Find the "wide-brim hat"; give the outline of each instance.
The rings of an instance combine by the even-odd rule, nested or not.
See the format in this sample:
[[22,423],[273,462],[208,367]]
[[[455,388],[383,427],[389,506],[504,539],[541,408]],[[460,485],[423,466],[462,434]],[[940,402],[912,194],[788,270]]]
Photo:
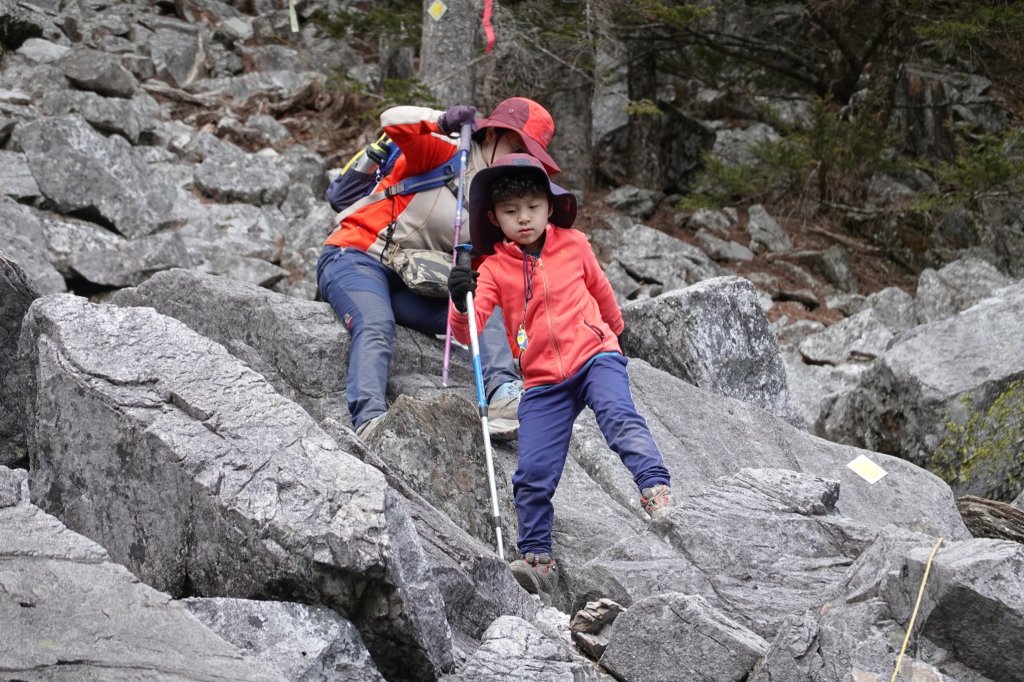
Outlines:
[[548,153],[547,149],[555,130],[553,119],[548,111],[535,101],[520,96],[504,100],[496,106],[489,116],[475,121],[477,130],[490,127],[514,130],[520,135],[529,153],[541,160],[546,171],[550,174],[560,173],[560,168]]
[[492,165],[477,172],[470,183],[469,200],[469,218],[471,242],[475,251],[482,255],[494,254],[494,246],[505,238],[501,228],[493,223],[487,215],[491,208],[489,196],[492,184],[497,180],[510,174],[536,175],[540,182],[547,184],[552,211],[548,221],[558,227],[569,228],[574,224],[577,213],[577,200],[573,193],[551,181],[541,161],[530,154],[516,153],[502,156]]

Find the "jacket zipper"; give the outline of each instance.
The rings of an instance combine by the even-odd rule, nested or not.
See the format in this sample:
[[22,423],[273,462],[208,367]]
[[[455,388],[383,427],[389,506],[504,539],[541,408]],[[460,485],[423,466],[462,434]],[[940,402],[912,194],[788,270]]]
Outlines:
[[544,289],[545,311],[545,316],[549,330],[549,333],[555,353],[559,372],[562,379],[568,379],[557,338],[553,321],[550,313],[551,307],[549,290],[543,261],[538,257],[538,265],[540,270]]

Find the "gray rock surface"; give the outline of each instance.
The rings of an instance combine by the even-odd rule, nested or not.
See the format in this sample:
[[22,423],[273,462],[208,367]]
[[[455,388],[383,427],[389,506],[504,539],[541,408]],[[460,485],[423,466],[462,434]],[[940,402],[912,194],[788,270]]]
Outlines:
[[[902,460],[884,455],[870,455],[889,475],[871,485],[846,466],[863,451],[818,439],[752,406],[697,389],[638,360],[630,361],[631,387],[639,410],[647,419],[673,478],[673,492],[680,510],[651,525],[646,533],[622,514],[628,511],[635,519],[645,518],[636,502],[638,491],[616,455],[608,449],[591,418],[579,419],[570,456],[586,474],[590,486],[600,483],[600,493],[582,484],[570,466],[555,495],[555,553],[563,567],[559,599],[570,611],[605,595],[623,605],[669,590],[703,595],[720,610],[766,638],[792,608],[819,597],[815,589],[838,579],[877,529],[891,523],[963,540],[970,536],[953,504],[949,487],[929,473]],[[784,475],[828,479],[838,482],[841,493],[836,507],[841,516],[813,516],[800,522],[817,529],[812,537],[825,537],[837,553],[828,559],[819,554],[822,540],[807,541],[798,534],[777,536],[786,524],[775,517],[776,497],[785,497]],[[788,471],[773,478],[742,477],[726,486],[717,479],[738,477],[743,469],[765,467]],[[729,572],[763,564],[763,582],[744,580]],[[750,535],[772,537],[775,544],[750,546]],[[787,546],[792,546],[793,560],[780,560]],[[729,608],[719,600],[734,590]],[[847,534],[845,544],[837,540],[840,527]],[[769,613],[773,623],[758,622]],[[500,449],[498,461],[509,466]]]
[[208,196],[222,202],[243,202],[257,205],[270,204],[280,204],[287,195],[289,177],[279,168],[275,159],[257,155],[243,155],[231,157],[217,156],[206,158],[195,170],[195,186]]
[[[784,254],[786,258],[791,258],[804,265],[820,276],[827,282],[842,292],[851,293],[857,293],[859,286],[851,270],[850,260],[846,251],[842,246],[835,244],[824,250],[818,251],[803,251]],[[784,251],[789,250],[787,247],[778,249]]]
[[0,614],[3,635],[0,639],[0,664],[5,678],[15,680],[124,680],[148,679],[282,681],[286,678],[269,671],[211,632],[171,597],[140,582],[128,570],[112,561],[103,547],[67,529],[57,519],[26,503],[0,508]]
[[0,201],[0,239],[3,243],[3,251],[9,259],[16,261],[25,274],[42,294],[66,292],[66,285],[61,275],[52,264],[48,250],[45,229],[40,213],[29,207],[3,197]]
[[285,679],[306,682],[329,682],[342,679],[353,682],[385,682],[377,670],[355,626],[330,609],[296,603],[223,598],[190,598],[182,601],[190,613],[224,640],[248,654],[263,670],[279,672]]
[[671,290],[681,288],[708,278],[724,275],[724,271],[702,251],[653,228],[629,221],[621,221],[608,228],[600,228],[590,232],[590,238],[595,249],[605,263],[618,263],[635,281],[644,283],[642,297],[652,297]]
[[82,46],[75,46],[55,63],[76,87],[110,97],[129,98],[138,90],[138,83],[133,74],[123,67],[116,56]]
[[[149,309],[94,305],[64,294],[38,301],[26,317],[19,353],[33,380],[25,392],[26,412],[33,426],[27,437],[33,456],[32,501],[60,516],[71,527],[103,543],[112,556],[155,587],[180,595],[187,590],[202,596],[301,596],[344,611],[358,625],[383,672],[388,663],[427,678],[452,665],[449,631],[436,585],[427,579],[429,569],[404,505],[378,472],[343,452],[302,409],[276,392],[260,376],[177,321]],[[82,441],[95,443],[91,449],[77,448]]]
[[659,202],[663,195],[658,191],[626,185],[615,189],[603,199],[604,203],[629,216],[642,220],[651,216],[656,209]]
[[702,228],[697,231],[696,238],[702,249],[712,258],[717,261],[725,261],[729,260],[740,261],[752,261],[755,257],[753,252],[745,246],[736,242],[719,238],[706,229]]
[[12,469],[0,464],[0,509],[17,505],[24,500],[27,504],[28,499],[27,488],[27,472],[20,469]]
[[3,193],[12,198],[18,200],[40,196],[40,190],[33,177],[24,154],[20,153],[0,150],[0,187],[4,188]]
[[968,308],[981,300],[990,296],[995,290],[1013,284],[1013,279],[999,272],[992,264],[977,258],[966,257],[948,264],[937,270],[929,268],[924,270],[919,277],[916,294],[917,318],[922,323],[928,323],[949,317]]
[[[470,640],[478,640],[490,624],[501,615],[513,615],[532,621],[537,614],[537,604],[534,598],[523,590],[507,570],[507,563],[496,556],[491,527],[487,529],[487,541],[482,541],[470,535],[450,518],[433,507],[405,481],[388,460],[366,446],[350,431],[328,420],[325,426],[336,440],[365,461],[383,472],[389,484],[401,492],[408,502],[421,542],[430,559],[432,574],[444,598],[447,616],[457,637]],[[393,419],[402,411],[400,407],[391,409],[370,441],[386,442]],[[445,490],[446,481],[435,478],[435,492]],[[515,534],[507,513],[504,518],[506,531]],[[474,471],[479,473],[481,464],[474,461]]]
[[968,494],[1008,501],[1020,491],[1013,482],[1021,475],[1020,437],[1024,432],[1020,417],[1021,381],[1024,377],[1024,360],[1020,352],[1021,321],[1024,317],[1024,283],[1002,289],[959,315],[919,327],[899,337],[862,378],[858,388],[840,396],[824,412],[818,428],[830,439],[893,454],[940,473],[950,481],[958,496]]
[[884,353],[894,338],[894,334],[882,321],[873,307],[841,320],[822,331],[807,338],[799,344],[799,351],[805,363],[821,365],[839,365],[856,362],[869,363]]
[[790,250],[792,246],[792,242],[777,222],[766,210],[761,204],[754,204],[748,210],[748,220],[746,229],[750,237],[750,249],[757,253],[765,251],[772,252],[780,252]]
[[600,674],[596,665],[574,654],[569,646],[547,636],[531,623],[513,616],[504,616],[495,620],[484,635],[482,643],[456,675],[444,677],[445,682],[468,682],[472,681],[493,682],[524,677],[528,679],[549,682],[571,679],[575,682],[585,682],[608,679]]
[[[347,366],[349,337],[328,304],[293,299],[252,285],[225,278],[177,269],[156,274],[138,287],[122,290],[111,296],[111,302],[118,305],[151,307],[163,314],[180,320],[200,334],[219,343],[267,379],[277,391],[300,404],[316,419],[330,418],[350,424],[345,398],[345,370]],[[202,307],[195,305],[195,301],[203,301]]]
[[16,361],[18,342],[24,318],[32,302],[40,296],[40,292],[17,263],[6,256],[4,251],[0,250],[0,465],[5,465],[27,459],[24,425],[20,409],[20,395],[19,366]]
[[718,612],[701,597],[678,593],[665,593],[636,603],[616,618],[608,646],[599,662],[618,679],[669,682],[682,679],[711,679],[725,681],[743,682],[754,664],[768,650],[768,642]]
[[71,271],[90,283],[106,287],[130,287],[140,284],[157,272],[173,268],[188,268],[194,263],[185,243],[178,233],[161,233],[116,243],[104,248],[91,249],[71,255],[68,265]]
[[739,277],[723,277],[705,280],[684,289],[670,292],[653,299],[628,303],[622,308],[625,327],[621,340],[627,356],[641,358],[666,372],[706,390],[750,403],[798,425],[803,425],[802,418],[787,389],[785,366],[781,358],[776,337],[765,316],[752,283]]
[[18,126],[13,136],[19,147],[26,153],[33,176],[43,195],[60,211],[87,215],[100,222],[107,223],[127,238],[141,236],[155,232],[165,221],[174,196],[171,185],[161,177],[148,173],[145,164],[126,140],[116,135],[105,139],[76,114],[39,120]]
[[[830,682],[853,679],[887,678],[892,675],[936,538],[890,528],[884,530],[850,567],[848,577],[830,593],[821,609],[790,619],[772,642],[769,651],[755,669],[750,681],[807,680]],[[914,646],[908,648],[900,666],[907,679],[958,680],[972,682],[1022,679],[1013,659],[1022,613],[1019,597],[1021,549],[1018,543],[989,540],[967,540],[942,544],[929,571],[924,598],[914,624]],[[976,637],[979,620],[1010,628],[991,639]],[[986,578],[998,573],[1003,575],[999,588]]]

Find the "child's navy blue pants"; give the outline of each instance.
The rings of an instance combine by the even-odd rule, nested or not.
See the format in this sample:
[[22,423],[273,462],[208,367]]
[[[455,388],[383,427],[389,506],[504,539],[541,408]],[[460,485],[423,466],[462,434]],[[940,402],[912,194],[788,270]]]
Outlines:
[[610,448],[617,453],[631,474],[639,490],[658,484],[670,485],[670,477],[658,448],[644,419],[637,411],[632,398],[626,369],[627,359],[622,355],[612,353],[598,355],[569,379],[557,384],[533,387],[525,391],[519,407],[519,453],[518,468],[512,480],[519,529],[518,546],[520,553],[550,553],[553,512],[551,501],[563,470],[575,420],[585,406],[590,407]]

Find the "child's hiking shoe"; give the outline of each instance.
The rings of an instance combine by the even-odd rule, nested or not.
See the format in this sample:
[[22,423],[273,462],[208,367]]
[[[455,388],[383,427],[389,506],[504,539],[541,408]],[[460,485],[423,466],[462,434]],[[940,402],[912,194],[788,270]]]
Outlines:
[[650,516],[652,520],[659,518],[667,514],[671,507],[671,491],[670,487],[664,484],[659,484],[642,490],[640,499],[641,505],[645,512]]
[[510,564],[510,569],[519,584],[528,592],[539,596],[544,604],[550,606],[552,596],[558,584],[558,570],[557,561],[546,553],[537,554],[530,552]]
[[512,381],[501,385],[490,398],[488,409],[488,420],[490,437],[496,440],[512,440],[517,436],[519,423],[517,413],[523,390],[522,381]]

